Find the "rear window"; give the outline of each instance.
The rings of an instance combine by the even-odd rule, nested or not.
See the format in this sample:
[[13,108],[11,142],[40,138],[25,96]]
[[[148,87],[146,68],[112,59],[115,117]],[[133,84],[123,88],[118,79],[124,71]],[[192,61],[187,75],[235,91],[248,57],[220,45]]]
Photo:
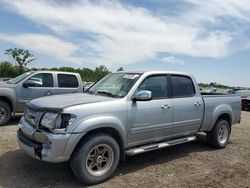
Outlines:
[[63,74],[58,74],[57,79],[58,77],[58,87],[69,88],[77,88],[79,86],[77,78],[75,75]]
[[195,95],[195,89],[192,81],[191,78],[190,78],[186,76],[171,76],[172,89],[172,93],[173,97],[191,97]]

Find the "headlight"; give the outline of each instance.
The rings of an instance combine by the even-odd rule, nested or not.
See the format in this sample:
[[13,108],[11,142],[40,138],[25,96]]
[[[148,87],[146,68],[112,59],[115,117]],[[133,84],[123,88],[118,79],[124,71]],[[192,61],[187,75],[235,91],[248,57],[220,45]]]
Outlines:
[[52,113],[48,112],[43,115],[40,125],[42,125],[44,127],[51,129],[63,129],[72,124],[72,123],[76,118],[76,116],[71,114],[64,114]]
[[52,129],[56,128],[56,121],[59,115],[58,113],[45,113],[43,116],[40,124],[45,127],[50,128],[48,129]]

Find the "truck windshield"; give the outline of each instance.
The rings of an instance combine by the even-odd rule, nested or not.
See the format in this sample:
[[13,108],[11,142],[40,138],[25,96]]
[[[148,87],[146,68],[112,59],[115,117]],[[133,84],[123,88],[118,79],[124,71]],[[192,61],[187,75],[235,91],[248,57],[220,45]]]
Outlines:
[[16,84],[21,81],[27,77],[34,72],[32,72],[31,70],[31,72],[27,72],[23,74],[18,76],[15,78],[8,80],[7,83],[14,84]]
[[124,97],[128,92],[141,75],[142,74],[130,73],[112,73],[110,74],[109,74],[99,81],[86,91],[86,93],[88,93],[98,95],[104,95],[109,97],[120,98]]

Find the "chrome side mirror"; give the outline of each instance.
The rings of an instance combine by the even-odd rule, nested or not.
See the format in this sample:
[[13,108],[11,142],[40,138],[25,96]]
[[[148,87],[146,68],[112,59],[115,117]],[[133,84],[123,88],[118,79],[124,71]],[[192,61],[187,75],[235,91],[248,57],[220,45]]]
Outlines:
[[152,92],[147,90],[140,90],[140,92],[139,90],[133,98],[133,101],[148,101],[152,99]]

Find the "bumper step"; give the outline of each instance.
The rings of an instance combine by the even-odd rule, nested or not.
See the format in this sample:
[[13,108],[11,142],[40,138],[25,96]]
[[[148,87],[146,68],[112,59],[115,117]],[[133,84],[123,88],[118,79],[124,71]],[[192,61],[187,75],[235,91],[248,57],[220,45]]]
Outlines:
[[176,139],[163,142],[151,144],[142,146],[129,149],[125,151],[126,155],[131,156],[150,151],[164,148],[176,145],[193,141],[194,141],[198,138],[195,136],[188,136],[190,137],[185,137]]

